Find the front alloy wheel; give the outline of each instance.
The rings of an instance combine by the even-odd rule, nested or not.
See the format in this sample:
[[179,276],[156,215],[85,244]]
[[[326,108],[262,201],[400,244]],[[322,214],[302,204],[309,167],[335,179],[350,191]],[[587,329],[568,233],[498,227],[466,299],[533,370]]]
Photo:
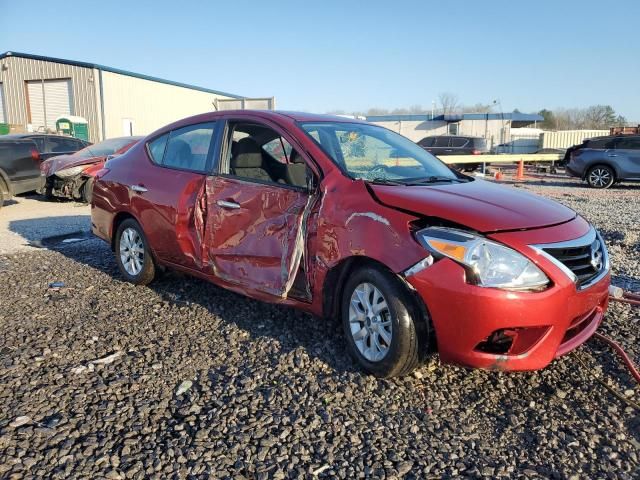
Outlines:
[[415,299],[408,289],[394,273],[380,266],[368,265],[356,269],[350,273],[343,290],[341,309],[343,327],[351,353],[365,370],[379,377],[389,377],[405,375],[417,367],[426,356],[429,337],[429,323],[426,313],[421,311]]
[[595,166],[589,171],[587,180],[589,185],[594,188],[602,189],[609,188],[613,184],[614,180],[614,173],[610,167],[604,166]]
[[382,360],[388,352],[392,342],[392,327],[391,314],[386,300],[378,288],[370,283],[362,283],[355,288],[351,297],[349,313],[349,318],[351,333],[356,346],[361,354],[370,362],[376,362]]
[[133,219],[128,219],[121,223],[117,230],[116,236],[115,249],[117,264],[122,274],[129,282],[140,285],[145,285],[151,282],[155,276],[155,264],[145,236],[139,224]]

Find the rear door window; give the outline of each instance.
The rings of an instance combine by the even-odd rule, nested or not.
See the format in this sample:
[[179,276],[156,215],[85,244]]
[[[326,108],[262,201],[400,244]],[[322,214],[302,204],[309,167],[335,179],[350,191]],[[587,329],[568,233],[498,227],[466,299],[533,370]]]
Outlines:
[[148,144],[149,153],[153,161],[158,164],[167,167],[205,173],[208,171],[208,161],[216,126],[215,122],[192,125],[174,130],[155,139]]
[[445,136],[441,136],[443,137],[435,137],[434,140],[433,147],[448,147],[450,138]]

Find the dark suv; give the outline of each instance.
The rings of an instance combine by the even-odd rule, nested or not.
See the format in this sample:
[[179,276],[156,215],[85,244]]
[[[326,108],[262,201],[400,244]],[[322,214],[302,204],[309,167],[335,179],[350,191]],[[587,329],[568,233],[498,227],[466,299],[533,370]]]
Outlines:
[[[429,152],[437,156],[450,155],[479,155],[489,153],[485,139],[481,137],[465,136],[446,136],[429,136],[424,138],[418,142],[420,146]],[[476,163],[467,163],[459,165],[459,168],[468,171],[476,170],[481,164],[481,162]]]
[[14,195],[36,190],[40,188],[43,180],[40,173],[40,165],[41,161],[50,157],[68,153],[72,153],[90,144],[80,139],[65,136],[41,134],[11,134],[0,136],[0,208],[4,201]]
[[567,172],[571,175],[586,180],[590,187],[597,188],[608,188],[616,182],[625,181],[640,181],[640,135],[621,135],[600,137],[585,140],[582,144],[569,148],[565,157]]

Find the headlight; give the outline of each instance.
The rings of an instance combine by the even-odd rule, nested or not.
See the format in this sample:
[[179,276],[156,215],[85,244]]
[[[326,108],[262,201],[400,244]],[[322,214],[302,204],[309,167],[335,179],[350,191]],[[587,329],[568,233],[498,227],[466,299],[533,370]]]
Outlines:
[[445,256],[465,266],[470,275],[468,281],[479,286],[513,290],[539,290],[548,284],[549,280],[539,268],[525,257],[514,250],[480,236],[475,235],[459,230],[441,227],[430,227],[416,232],[417,238],[421,244],[436,256]]
[[61,170],[55,173],[55,175],[61,178],[66,178],[74,176],[79,174],[87,168],[87,165],[83,165],[79,166],[73,167],[70,168]]

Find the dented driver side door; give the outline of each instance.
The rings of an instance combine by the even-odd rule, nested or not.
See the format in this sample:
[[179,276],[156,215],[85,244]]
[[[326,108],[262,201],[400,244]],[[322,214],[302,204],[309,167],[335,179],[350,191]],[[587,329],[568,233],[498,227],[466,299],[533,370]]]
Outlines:
[[[245,136],[241,143],[241,153],[230,153],[226,162],[222,162],[220,174],[207,178],[207,213],[205,241],[210,272],[222,280],[243,288],[286,298],[293,284],[302,259],[305,245],[304,230],[305,215],[312,197],[305,188],[289,184],[275,179],[276,174],[268,170],[281,171],[284,179],[288,168],[293,171],[301,166],[287,167],[287,159],[282,160],[280,165],[268,165],[274,159],[269,156]],[[254,133],[262,141],[270,136],[265,131],[249,126],[247,130]],[[261,157],[265,162],[260,166]],[[272,179],[267,175],[275,175]]]

